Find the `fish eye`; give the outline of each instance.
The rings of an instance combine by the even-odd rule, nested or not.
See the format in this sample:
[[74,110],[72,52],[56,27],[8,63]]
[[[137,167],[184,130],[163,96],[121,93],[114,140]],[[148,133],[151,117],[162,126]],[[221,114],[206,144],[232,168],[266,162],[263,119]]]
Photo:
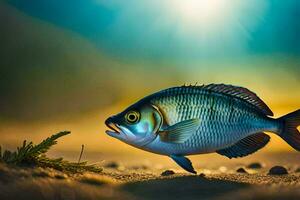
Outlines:
[[129,111],[125,116],[125,118],[127,122],[127,123],[132,124],[138,122],[140,118],[140,113],[136,111]]

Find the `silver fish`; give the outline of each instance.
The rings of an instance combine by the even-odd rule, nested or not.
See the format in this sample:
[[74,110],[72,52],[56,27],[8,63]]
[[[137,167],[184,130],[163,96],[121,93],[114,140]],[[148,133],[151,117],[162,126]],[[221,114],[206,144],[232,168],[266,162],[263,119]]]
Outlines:
[[180,166],[187,171],[192,173],[196,173],[190,160],[184,156],[190,155],[216,152],[229,158],[234,158],[246,156],[264,147],[270,141],[270,136],[264,133],[265,131],[275,133],[283,139],[296,150],[300,151],[300,134],[296,127],[300,125],[300,109],[277,119],[271,118],[274,115],[267,105],[254,93],[245,88],[230,85],[220,84],[211,84],[199,86],[187,86],[175,87],[163,90],[148,96],[130,106],[122,112],[114,116],[108,118],[105,123],[111,130],[106,131],[107,134],[135,147],[151,152],[169,156]]

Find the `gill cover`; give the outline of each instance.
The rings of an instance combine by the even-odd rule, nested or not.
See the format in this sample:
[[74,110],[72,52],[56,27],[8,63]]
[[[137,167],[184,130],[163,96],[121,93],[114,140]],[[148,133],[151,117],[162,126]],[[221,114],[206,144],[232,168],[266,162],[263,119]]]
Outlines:
[[155,110],[153,113],[154,124],[155,124],[157,125],[153,127],[156,127],[153,129],[153,133],[157,134],[161,127],[163,123],[163,116],[161,112],[157,106],[153,105],[150,106]]
[[156,138],[163,123],[163,116],[158,107],[152,104],[151,103],[150,108],[142,109],[141,114],[141,124],[137,124],[143,126],[143,122],[144,123],[144,127],[146,123],[147,124],[146,127],[148,127],[148,130],[145,137],[144,137],[139,141],[137,142],[141,145],[139,146],[144,146],[151,142]]

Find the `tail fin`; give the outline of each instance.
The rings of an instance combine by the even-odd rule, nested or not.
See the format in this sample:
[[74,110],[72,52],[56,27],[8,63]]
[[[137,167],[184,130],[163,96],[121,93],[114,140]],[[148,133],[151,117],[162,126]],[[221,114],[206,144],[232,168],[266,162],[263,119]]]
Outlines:
[[295,111],[284,116],[278,119],[282,124],[283,125],[279,134],[278,135],[282,138],[291,146],[298,151],[300,151],[300,133],[297,129],[298,126],[300,126],[300,109],[296,111]]

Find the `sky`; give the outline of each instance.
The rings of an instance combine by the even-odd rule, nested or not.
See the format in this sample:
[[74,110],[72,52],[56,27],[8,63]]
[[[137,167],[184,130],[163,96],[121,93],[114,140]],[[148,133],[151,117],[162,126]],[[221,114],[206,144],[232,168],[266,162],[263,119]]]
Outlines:
[[197,59],[209,56],[230,56],[248,54],[287,53],[292,55],[299,54],[299,24],[296,19],[299,15],[299,2],[295,0],[288,0],[283,2],[279,0],[248,0],[244,1],[234,0],[191,0],[183,1],[179,0],[149,1],[129,0],[125,1],[119,0],[67,0],[63,2],[56,0],[49,1],[45,0],[10,0],[10,4],[29,15],[34,17],[79,34],[91,42],[97,47],[117,56],[128,57],[141,57],[151,59],[192,59]]
[[[19,142],[28,137],[38,140],[51,133],[63,129],[71,129],[75,134],[65,148],[76,149],[82,141],[88,142],[91,150],[98,151],[98,139],[108,141],[102,148],[109,149],[110,144],[120,144],[105,137],[103,121],[110,115],[114,114],[145,95],[169,87],[191,83],[205,84],[210,83],[227,83],[246,87],[256,92],[271,108],[277,117],[300,107],[300,22],[300,2],[296,0],[184,0],[147,1],[143,0],[64,0],[0,0],[0,7],[0,124],[0,134],[4,143],[9,146]],[[275,143],[282,145],[282,149],[288,149],[283,143]]]

